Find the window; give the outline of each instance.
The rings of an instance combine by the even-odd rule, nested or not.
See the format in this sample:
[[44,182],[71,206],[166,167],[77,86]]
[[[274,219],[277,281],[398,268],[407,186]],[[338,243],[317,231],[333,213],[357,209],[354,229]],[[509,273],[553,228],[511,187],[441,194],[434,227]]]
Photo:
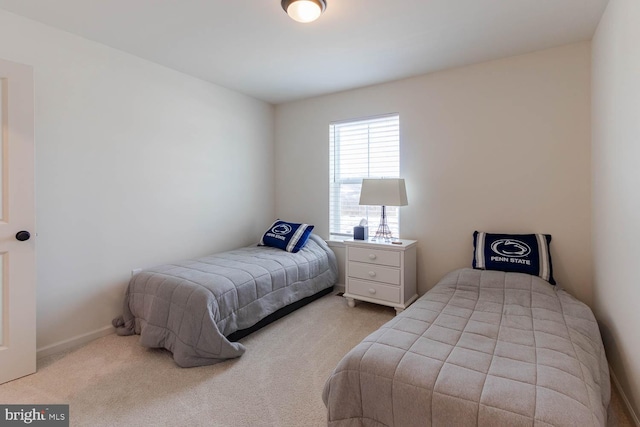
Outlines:
[[[363,178],[399,178],[399,114],[394,114],[365,119],[331,123],[330,126],[330,234],[341,236],[352,236],[354,226],[358,225],[362,218],[367,218],[369,225],[369,234],[374,235],[377,229],[381,212],[381,206],[359,206],[360,189]],[[393,235],[399,235],[399,224],[398,207],[387,207],[387,220]]]

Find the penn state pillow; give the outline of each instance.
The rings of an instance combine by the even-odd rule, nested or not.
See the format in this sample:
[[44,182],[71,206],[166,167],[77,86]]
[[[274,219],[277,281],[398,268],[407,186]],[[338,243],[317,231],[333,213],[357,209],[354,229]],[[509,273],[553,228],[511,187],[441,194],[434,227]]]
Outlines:
[[478,269],[525,273],[538,276],[552,284],[556,284],[553,275],[552,263],[549,248],[551,240],[551,235],[545,234],[498,234],[475,231],[473,234],[474,244],[473,268]]
[[278,219],[272,224],[262,237],[259,243],[260,246],[268,246],[277,248],[294,253],[298,252],[306,243],[314,227],[313,225],[288,222],[284,221]]

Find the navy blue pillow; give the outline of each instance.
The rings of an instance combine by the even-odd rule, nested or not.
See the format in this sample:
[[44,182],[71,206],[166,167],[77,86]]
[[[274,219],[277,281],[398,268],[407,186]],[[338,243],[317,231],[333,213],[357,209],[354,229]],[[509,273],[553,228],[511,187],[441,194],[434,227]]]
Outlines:
[[473,268],[478,269],[494,270],[510,272],[518,272],[538,276],[554,285],[553,271],[549,247],[551,240],[551,235],[545,234],[497,234],[475,231],[473,235],[474,239],[474,247]]
[[310,234],[314,227],[313,225],[287,222],[277,219],[270,227],[261,238],[259,245],[274,247],[294,253],[298,252],[306,243]]

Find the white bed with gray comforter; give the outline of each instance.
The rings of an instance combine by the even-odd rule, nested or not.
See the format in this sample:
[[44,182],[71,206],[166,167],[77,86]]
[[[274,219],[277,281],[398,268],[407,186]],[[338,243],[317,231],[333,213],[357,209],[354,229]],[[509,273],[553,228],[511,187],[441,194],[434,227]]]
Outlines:
[[192,260],[163,265],[145,270],[132,277],[126,293],[123,316],[113,320],[119,335],[140,334],[140,344],[153,348],[164,348],[172,352],[175,361],[179,366],[188,367],[206,365],[241,356],[246,349],[240,342],[232,342],[226,338],[232,333],[249,328],[276,311],[334,286],[337,279],[337,263],[334,254],[324,240],[311,233],[305,246],[297,254],[266,246],[252,246]]
[[368,337],[344,357],[326,383],[322,397],[328,409],[328,425],[333,426],[472,426],[605,426],[610,394],[609,372],[597,323],[590,309],[567,293],[532,275],[467,269],[450,272],[433,288],[407,309]]

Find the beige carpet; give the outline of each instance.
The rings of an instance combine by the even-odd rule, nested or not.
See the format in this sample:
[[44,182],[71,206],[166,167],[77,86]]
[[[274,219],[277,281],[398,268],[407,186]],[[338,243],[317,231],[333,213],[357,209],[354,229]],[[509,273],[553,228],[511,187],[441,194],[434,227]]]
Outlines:
[[[321,394],[325,380],[343,355],[363,338],[392,317],[395,312],[390,308],[363,303],[350,310],[342,298],[328,295],[257,332],[243,339],[248,351],[241,358],[206,367],[183,369],[176,366],[167,351],[143,349],[137,342],[138,337],[121,337],[112,335],[96,340],[81,348],[41,360],[36,374],[0,386],[0,403],[44,404],[70,403],[71,426],[326,426],[326,416]],[[614,394],[608,426],[631,426],[618,395]]]

